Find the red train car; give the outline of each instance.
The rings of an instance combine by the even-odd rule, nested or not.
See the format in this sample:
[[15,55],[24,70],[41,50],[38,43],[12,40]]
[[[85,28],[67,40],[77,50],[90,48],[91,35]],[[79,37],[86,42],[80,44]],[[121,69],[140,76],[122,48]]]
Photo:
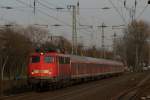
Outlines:
[[55,52],[48,52],[46,53],[35,53],[31,55],[30,60],[28,67],[28,82],[33,86],[41,87],[49,85],[57,85],[62,83],[67,82],[74,80],[78,80],[82,79],[93,78],[108,75],[118,74],[123,72],[124,71],[124,67],[122,63],[115,61],[103,59],[98,59],[90,57],[79,56],[62,54]]
[[118,74],[124,72],[124,68],[122,63],[120,62],[110,60],[102,59],[98,59],[90,57],[85,57],[72,55],[70,56],[71,60],[71,75],[72,79],[75,78],[85,78],[92,77],[103,76],[107,75]]

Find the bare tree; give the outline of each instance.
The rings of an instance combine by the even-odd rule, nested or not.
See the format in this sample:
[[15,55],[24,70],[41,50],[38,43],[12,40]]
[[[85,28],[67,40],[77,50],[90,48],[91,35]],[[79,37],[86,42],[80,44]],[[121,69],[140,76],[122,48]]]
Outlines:
[[72,47],[70,42],[68,40],[61,36],[56,36],[58,37],[53,37],[53,39],[51,40],[46,41],[41,47],[44,48],[50,48],[59,49],[61,52],[69,54],[71,53],[71,47]]
[[137,71],[141,70],[144,65],[148,63],[147,62],[145,59],[148,59],[148,45],[147,40],[150,35],[150,28],[148,24],[146,22],[142,21],[133,21],[133,22],[129,24],[127,28],[124,30],[124,34],[123,38],[118,41],[116,51],[117,49],[118,54],[127,62],[127,64],[132,70]]
[[1,55],[0,57],[1,77],[3,81],[4,75],[9,77],[9,79],[13,77],[10,76],[15,76],[17,72],[18,73],[20,74],[21,69],[22,71],[23,65],[25,62],[27,65],[27,60],[28,56],[32,49],[30,40],[28,38],[21,34],[15,31],[11,28],[4,28],[0,33],[3,38],[5,38],[4,43],[3,42],[0,54]]
[[29,27],[25,28],[24,34],[29,38],[30,38],[30,39],[32,42],[34,47],[39,47],[44,43],[47,41],[48,37],[48,30],[40,28],[41,27],[33,26],[27,26]]

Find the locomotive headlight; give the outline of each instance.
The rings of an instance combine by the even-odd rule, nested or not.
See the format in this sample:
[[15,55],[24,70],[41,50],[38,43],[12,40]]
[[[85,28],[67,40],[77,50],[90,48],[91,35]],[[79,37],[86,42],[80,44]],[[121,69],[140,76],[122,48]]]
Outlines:
[[46,74],[50,72],[49,70],[41,70],[41,73],[46,73]]
[[51,74],[51,70],[47,69],[45,70],[40,70],[40,73],[49,74]]
[[32,70],[31,74],[43,73],[46,74],[51,74],[51,69],[46,69],[44,70]]
[[38,70],[32,70],[32,74],[35,74],[41,72]]
[[46,73],[51,74],[52,71],[50,67],[49,69],[45,70]]

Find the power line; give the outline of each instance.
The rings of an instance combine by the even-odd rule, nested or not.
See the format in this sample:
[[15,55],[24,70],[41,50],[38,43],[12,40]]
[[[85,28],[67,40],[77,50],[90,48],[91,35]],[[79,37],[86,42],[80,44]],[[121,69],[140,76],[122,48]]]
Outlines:
[[[39,12],[43,14],[56,20],[57,21],[58,21],[66,25],[67,26],[71,27],[73,26],[55,17],[48,14],[48,13],[41,11],[43,10],[37,9]],[[18,2],[25,5],[31,8],[35,8],[33,6],[22,1],[18,0],[15,1],[19,1]]]
[[[77,54],[77,32],[76,28],[77,30],[76,21],[77,23],[76,16],[76,6],[74,5],[70,5],[67,7],[71,8],[72,8],[73,13],[72,17],[73,16],[72,20],[73,18],[72,29],[73,27],[72,32],[72,45],[73,43],[72,48],[72,54],[75,54],[73,53]],[[48,6],[43,4],[44,3],[38,2],[43,6],[49,8]],[[71,7],[69,7],[69,6],[70,6]]]
[[51,10],[58,10],[56,11],[64,9],[66,9],[61,7],[52,8],[43,3],[42,4],[39,0],[38,3],[42,6],[47,8]]
[[[41,5],[41,6],[46,7],[46,8],[51,9],[50,7],[38,1]],[[92,33],[92,32],[86,29],[85,31]],[[77,20],[76,22],[79,24],[80,24]],[[69,26],[71,27],[70,24]]]
[[142,16],[144,12],[145,12],[148,6],[148,3],[144,8],[139,14],[136,19],[137,19],[141,16]]
[[125,19],[123,15],[122,15],[118,9],[113,3],[111,0],[108,0],[113,7],[120,16],[125,24],[127,24]]
[[[53,16],[52,16],[45,12],[37,8],[36,7],[37,11],[38,11],[43,14],[56,20],[57,21],[58,21],[66,25],[67,26],[71,27],[73,26],[69,24]],[[15,0],[22,4],[27,6],[31,8],[35,8],[33,6],[22,1],[18,0]],[[83,30],[91,33],[93,32],[85,30]],[[44,5],[43,4],[43,6],[44,6]]]
[[[77,5],[78,7],[78,11],[79,19],[75,21],[77,22],[79,26],[81,26],[80,21],[79,21],[81,17],[79,14],[79,8],[80,10],[79,5],[79,1]],[[91,33],[93,32],[86,29],[88,28],[84,28],[85,30],[86,31]],[[86,23],[85,18],[83,18],[83,19]],[[94,28],[89,28],[92,29]],[[87,25],[86,24],[86,26],[87,26]],[[79,27],[79,29],[80,29],[80,28]]]
[[[45,12],[39,9],[37,9],[39,12],[49,17],[53,18],[53,19],[62,23],[68,26],[72,26],[71,25],[53,16],[52,16]],[[18,0],[15,1],[19,1],[17,2],[21,3],[31,8],[35,8],[33,6],[22,1]]]
[[[49,6],[47,6],[46,4],[44,4],[38,1],[37,1],[41,6],[48,8],[48,9],[52,9],[52,8],[49,7]],[[86,29],[84,31],[90,32],[92,34],[93,32]],[[42,13],[44,14],[47,15],[47,13],[40,11]],[[68,25],[66,24],[67,26],[71,27],[71,25],[68,24]],[[80,25],[80,22],[77,21],[78,24]],[[57,5],[54,5],[57,6],[59,10],[59,7]],[[56,10],[57,8],[55,8]],[[64,10],[65,8],[63,8]],[[52,18],[53,16],[51,16]],[[92,30],[93,28],[91,28]],[[57,20],[55,17],[54,17]],[[54,8],[53,9],[54,9]],[[49,15],[48,15],[49,16]],[[94,31],[94,30],[93,30]],[[90,35],[90,34],[89,34]]]
[[[52,9],[50,7],[45,4],[42,3],[38,1],[40,5],[41,4],[44,8],[45,7],[49,9]],[[86,29],[85,31],[92,33],[93,32]],[[80,26],[80,23],[77,19],[76,21]],[[66,8],[62,8],[60,7],[60,9],[64,9]],[[56,5],[54,6],[58,7],[59,10],[59,7]],[[82,19],[85,21],[85,18]],[[92,29],[94,28],[90,28]],[[56,9],[57,9],[57,8],[56,7]],[[102,8],[101,7],[101,9],[102,9]],[[106,9],[106,8],[105,7],[105,9]],[[94,31],[95,30],[93,30],[93,31]]]
[[56,5],[45,0],[42,0],[42,2],[46,2],[45,3],[53,6],[54,7],[62,7],[57,5]]

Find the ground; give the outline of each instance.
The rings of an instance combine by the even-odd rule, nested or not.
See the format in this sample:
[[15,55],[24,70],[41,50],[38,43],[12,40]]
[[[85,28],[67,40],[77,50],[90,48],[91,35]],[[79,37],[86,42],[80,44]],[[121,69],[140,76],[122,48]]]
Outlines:
[[[99,80],[86,83],[81,83],[83,84],[76,85],[69,87],[56,90],[51,90],[43,92],[39,92],[31,91],[19,94],[12,95],[7,97],[0,97],[4,100],[118,100],[115,98],[117,98],[122,94],[129,89],[131,89],[136,86],[139,85],[138,89],[137,87],[136,90],[136,95],[134,95],[134,99],[131,100],[150,100],[150,99],[147,98],[150,96],[150,79],[148,78],[144,81],[143,81],[150,73],[150,71],[146,71],[148,72],[132,73],[125,73],[122,75],[115,77],[107,78]],[[121,99],[119,100],[123,100],[125,99]],[[126,100],[128,100],[127,98]]]

